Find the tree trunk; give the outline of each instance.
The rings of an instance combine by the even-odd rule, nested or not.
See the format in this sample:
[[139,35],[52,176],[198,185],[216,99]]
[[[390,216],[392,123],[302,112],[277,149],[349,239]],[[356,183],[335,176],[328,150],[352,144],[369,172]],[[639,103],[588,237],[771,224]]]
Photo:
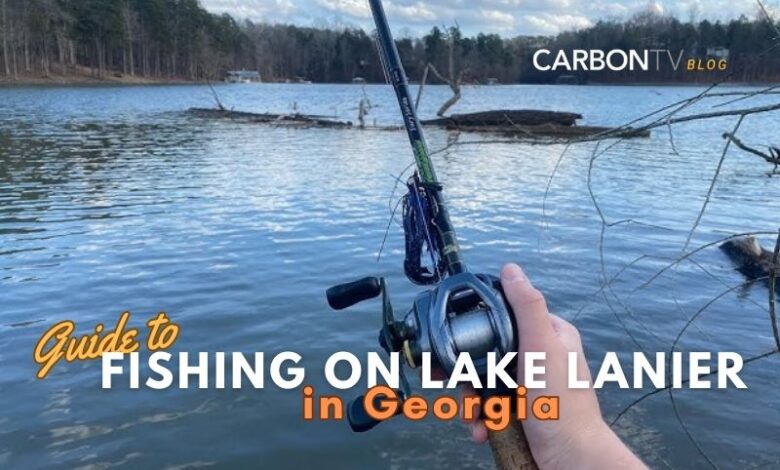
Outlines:
[[127,57],[128,61],[127,65],[130,70],[125,70],[125,74],[129,72],[131,76],[135,75],[133,32],[131,12],[129,2],[125,2],[124,18],[125,22],[126,42]]
[[18,80],[18,70],[17,57],[16,48],[12,46],[12,58],[13,74],[14,80]]
[[58,30],[55,35],[56,40],[57,52],[58,63],[60,64],[60,70],[63,75],[66,73],[66,57],[64,43],[64,39],[62,33]]
[[149,64],[149,50],[146,34],[142,32],[142,58],[143,76],[148,78],[150,69]]
[[98,78],[103,78],[104,74],[104,57],[103,46],[98,36],[95,36],[95,47],[97,63],[97,74]]
[[[11,54],[13,74],[14,80],[18,80],[18,71],[17,58],[16,41],[13,41],[11,45]],[[9,30],[13,39],[14,35],[13,34],[13,27],[12,23],[9,23]]]
[[50,74],[49,53],[48,36],[44,36],[42,43],[41,59],[41,63],[44,75],[44,76],[48,78]]
[[446,115],[447,110],[460,100],[461,96],[460,82],[450,83],[450,87],[453,93],[453,94],[440,108],[437,112],[438,117],[442,117]]
[[31,72],[31,60],[30,56],[29,37],[29,32],[25,30],[24,35],[23,47],[24,53],[24,58],[25,72]]
[[2,17],[2,29],[3,33],[2,44],[3,48],[4,70],[6,78],[11,74],[10,68],[8,48],[8,38],[7,15],[7,9],[6,0],[1,0],[0,6]]
[[76,46],[74,42],[75,41],[69,40],[68,43],[69,61],[69,65],[73,66],[77,65],[76,50]]

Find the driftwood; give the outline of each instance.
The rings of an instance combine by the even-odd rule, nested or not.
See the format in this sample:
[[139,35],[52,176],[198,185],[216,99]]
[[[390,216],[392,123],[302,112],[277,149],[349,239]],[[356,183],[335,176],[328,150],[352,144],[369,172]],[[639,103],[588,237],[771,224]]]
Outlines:
[[780,173],[780,148],[769,146],[768,147],[769,154],[765,153],[754,148],[750,147],[745,144],[738,138],[731,133],[724,133],[722,138],[728,139],[739,148],[747,152],[762,158],[767,162],[773,164],[774,168],[770,174],[771,175]]
[[439,126],[450,130],[472,132],[481,132],[499,134],[516,137],[539,138],[545,137],[562,138],[583,138],[598,135],[608,134],[612,137],[628,138],[635,137],[649,137],[650,131],[627,128],[618,129],[596,126],[577,126],[575,122],[583,117],[579,114],[568,112],[561,112],[537,110],[496,110],[462,114],[455,114],[448,117],[422,121],[426,125]]
[[751,236],[748,236],[726,241],[719,247],[734,263],[738,271],[750,279],[754,279],[767,278],[771,273],[773,266],[773,253],[769,250],[763,248],[755,237]]
[[446,126],[447,129],[468,132],[488,133],[499,134],[514,137],[541,138],[581,138],[599,135],[609,132],[611,137],[629,138],[640,137],[649,137],[651,131],[645,130],[640,130],[628,128],[624,129],[616,129],[604,127],[592,126],[565,126],[548,123],[534,126],[523,126],[517,125],[509,126],[505,125],[499,126],[485,126],[481,125],[473,126],[466,126],[460,125]]
[[492,110],[463,114],[454,114],[448,117],[422,121],[426,125],[436,125],[448,127],[477,126],[534,126],[553,123],[562,126],[572,126],[583,116],[577,113],[535,110]]
[[[521,111],[492,111],[453,116],[448,118],[423,122],[428,125],[437,125],[447,128],[461,131],[494,133],[522,137],[538,138],[543,137],[558,137],[562,138],[583,137],[614,131],[610,128],[589,126],[571,126],[579,116],[578,114],[541,111],[519,110]],[[256,113],[213,108],[192,108],[187,112],[198,117],[214,119],[228,119],[252,123],[263,123],[271,125],[283,125],[299,127],[311,127],[344,129],[355,128],[352,122],[336,120],[325,116],[294,113],[290,114]],[[616,137],[646,137],[650,133],[646,130],[635,130],[628,128],[610,134]],[[398,130],[399,126],[372,126],[365,129],[380,130]],[[517,118],[519,123],[507,124],[507,118]],[[503,120],[496,117],[494,113],[502,113]],[[465,120],[460,118],[466,116]]]
[[346,121],[340,121],[317,115],[307,115],[298,113],[290,114],[255,113],[222,109],[208,108],[190,108],[187,112],[198,117],[209,118],[238,120],[246,122],[274,124],[307,127],[340,128],[349,128],[353,127],[352,122]]

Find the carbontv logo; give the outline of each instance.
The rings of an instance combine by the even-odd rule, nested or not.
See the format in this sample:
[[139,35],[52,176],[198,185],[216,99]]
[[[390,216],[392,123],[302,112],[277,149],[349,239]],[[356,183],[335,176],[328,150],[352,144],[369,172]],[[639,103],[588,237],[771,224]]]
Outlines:
[[708,57],[704,58],[690,57],[684,61],[685,49],[675,52],[666,49],[632,50],[625,51],[618,49],[607,51],[596,49],[574,49],[570,51],[560,50],[554,53],[547,49],[538,49],[533,56],[533,66],[540,71],[627,71],[658,71],[668,66],[677,71],[682,65],[686,71],[722,71],[727,69],[729,60],[725,57]]

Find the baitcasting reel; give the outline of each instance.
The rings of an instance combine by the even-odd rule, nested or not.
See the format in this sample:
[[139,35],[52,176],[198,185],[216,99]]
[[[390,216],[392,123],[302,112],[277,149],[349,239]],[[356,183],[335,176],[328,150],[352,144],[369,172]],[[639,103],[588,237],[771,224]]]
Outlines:
[[[487,366],[486,353],[495,352],[500,358],[516,348],[516,333],[511,311],[504,300],[499,280],[493,276],[464,272],[444,278],[436,287],[421,293],[417,296],[411,308],[401,321],[395,319],[384,278],[368,277],[349,283],[334,286],[327,291],[328,304],[335,310],[342,310],[365,300],[377,297],[381,294],[383,304],[382,327],[379,333],[379,344],[387,353],[400,351],[407,365],[413,368],[420,366],[423,352],[431,352],[431,365],[450,375],[454,369],[459,353],[469,353],[480,377],[485,375]],[[359,432],[367,431],[379,423],[366,414],[362,396],[353,399],[348,408],[348,419],[353,430]],[[402,400],[410,395],[409,386],[401,373],[403,390],[398,391]]]

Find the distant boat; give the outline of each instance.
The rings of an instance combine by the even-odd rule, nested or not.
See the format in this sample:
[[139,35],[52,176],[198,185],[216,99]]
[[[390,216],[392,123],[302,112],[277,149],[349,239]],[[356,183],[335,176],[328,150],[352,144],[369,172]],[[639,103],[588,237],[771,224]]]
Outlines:
[[555,84],[562,85],[578,85],[583,84],[586,82],[578,77],[579,76],[568,74],[564,74],[557,77]]
[[493,86],[493,85],[497,85],[500,83],[498,79],[496,78],[488,78],[486,82],[486,85]]
[[260,83],[262,80],[259,72],[255,71],[239,70],[241,71],[227,71],[225,81],[227,83]]
[[287,79],[286,78],[285,83],[302,84],[310,84],[313,82],[311,81],[299,76],[296,76],[291,79]]
[[366,84],[367,82],[365,78],[361,77],[355,77],[352,79],[352,83],[355,84]]

